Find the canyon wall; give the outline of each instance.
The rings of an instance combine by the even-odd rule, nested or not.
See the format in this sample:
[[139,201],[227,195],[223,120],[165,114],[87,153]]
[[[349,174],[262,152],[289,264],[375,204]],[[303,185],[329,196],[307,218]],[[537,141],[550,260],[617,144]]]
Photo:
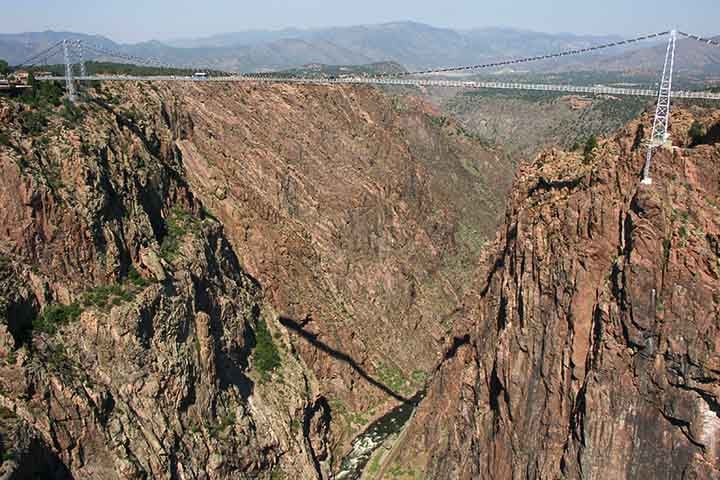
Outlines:
[[[720,115],[698,108],[674,111],[672,125],[673,148],[661,148],[655,153],[651,186],[639,183],[646,152],[642,145],[652,119],[648,114],[604,141],[588,156],[555,150],[546,152],[521,168],[509,202],[506,220],[493,247],[487,253],[465,304],[473,305],[455,327],[456,349],[450,350],[434,376],[427,396],[408,431],[398,466],[433,479],[519,478],[719,478],[720,386],[720,253],[718,249],[720,194],[719,145]],[[705,127],[689,135],[694,122]]]
[[352,436],[377,415],[423,388],[427,374],[439,360],[471,277],[476,255],[495,229],[513,168],[450,122],[438,123],[433,111],[417,100],[394,100],[368,88],[197,84],[164,84],[88,85],[79,105],[27,105],[13,99],[0,99],[0,201],[0,312],[0,431],[3,479],[35,474],[58,478],[269,478],[284,474],[300,478],[328,478]]

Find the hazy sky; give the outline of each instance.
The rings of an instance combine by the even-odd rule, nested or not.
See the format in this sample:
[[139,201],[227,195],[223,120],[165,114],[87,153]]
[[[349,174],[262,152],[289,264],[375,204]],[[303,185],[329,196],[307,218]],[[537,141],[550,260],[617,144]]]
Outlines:
[[681,2],[666,0],[494,0],[357,0],[352,2],[344,0],[0,0],[0,33],[46,30],[67,30],[102,34],[119,41],[135,41],[192,37],[240,30],[291,27],[314,27],[408,20],[414,20],[434,25],[461,28],[491,26],[508,26],[550,32],[637,34],[658,31],[676,26],[681,29],[705,35],[720,34],[720,0],[693,0]]

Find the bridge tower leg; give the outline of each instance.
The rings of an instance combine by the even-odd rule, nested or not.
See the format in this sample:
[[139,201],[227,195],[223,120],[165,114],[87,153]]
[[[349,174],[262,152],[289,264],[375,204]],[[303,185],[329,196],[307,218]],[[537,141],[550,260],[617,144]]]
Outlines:
[[652,131],[649,142],[646,160],[643,172],[643,179],[641,183],[648,185],[652,184],[652,180],[650,176],[650,171],[654,150],[660,147],[668,145],[669,141],[668,127],[671,108],[672,80],[673,74],[677,34],[677,30],[672,30],[670,34],[660,87]]
[[67,93],[68,97],[70,101],[75,102],[77,97],[74,83],[73,72],[73,66],[71,62],[68,44],[68,40],[63,40],[63,48],[65,67],[65,77]]
[[86,77],[87,75],[86,67],[84,57],[84,48],[82,40],[78,40],[76,44],[78,53],[78,59],[80,71],[80,77]]

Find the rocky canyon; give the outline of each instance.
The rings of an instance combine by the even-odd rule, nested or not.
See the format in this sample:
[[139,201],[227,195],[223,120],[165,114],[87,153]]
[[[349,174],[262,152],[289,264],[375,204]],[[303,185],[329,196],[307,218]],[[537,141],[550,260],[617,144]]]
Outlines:
[[433,108],[416,99],[391,98],[369,88],[133,84],[90,87],[79,104],[42,107],[2,99],[2,272],[2,439],[4,479],[36,475],[78,478],[331,478],[352,438],[372,420],[418,392],[442,354],[480,250],[495,231],[512,178],[512,166],[451,123],[439,122]]
[[523,159],[485,141],[420,97],[358,86],[196,82],[84,84],[80,102],[41,104],[0,96],[0,478],[115,479],[340,479],[359,438],[408,406],[392,443],[368,459],[362,478],[447,479],[720,478],[720,222],[720,113],[708,107],[685,105],[672,114],[672,146],[656,151],[652,185],[639,184],[651,116],[645,113],[583,152],[546,147]]

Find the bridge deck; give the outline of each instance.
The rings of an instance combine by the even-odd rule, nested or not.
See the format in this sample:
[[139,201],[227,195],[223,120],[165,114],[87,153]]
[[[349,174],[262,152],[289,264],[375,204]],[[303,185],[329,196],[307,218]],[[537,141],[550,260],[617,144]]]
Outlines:
[[[356,77],[320,79],[316,78],[292,78],[249,76],[203,77],[164,76],[88,76],[74,78],[79,81],[163,81],[196,82],[250,82],[312,84],[318,85],[339,84],[418,86],[470,89],[489,89],[543,91],[605,95],[657,97],[658,92],[654,90],[597,86],[578,86],[555,84],[530,84],[516,83],[443,80],[400,78],[378,78]],[[673,98],[720,100],[720,93],[687,91],[673,91]],[[49,80],[64,81],[66,77],[41,77],[37,80]]]

